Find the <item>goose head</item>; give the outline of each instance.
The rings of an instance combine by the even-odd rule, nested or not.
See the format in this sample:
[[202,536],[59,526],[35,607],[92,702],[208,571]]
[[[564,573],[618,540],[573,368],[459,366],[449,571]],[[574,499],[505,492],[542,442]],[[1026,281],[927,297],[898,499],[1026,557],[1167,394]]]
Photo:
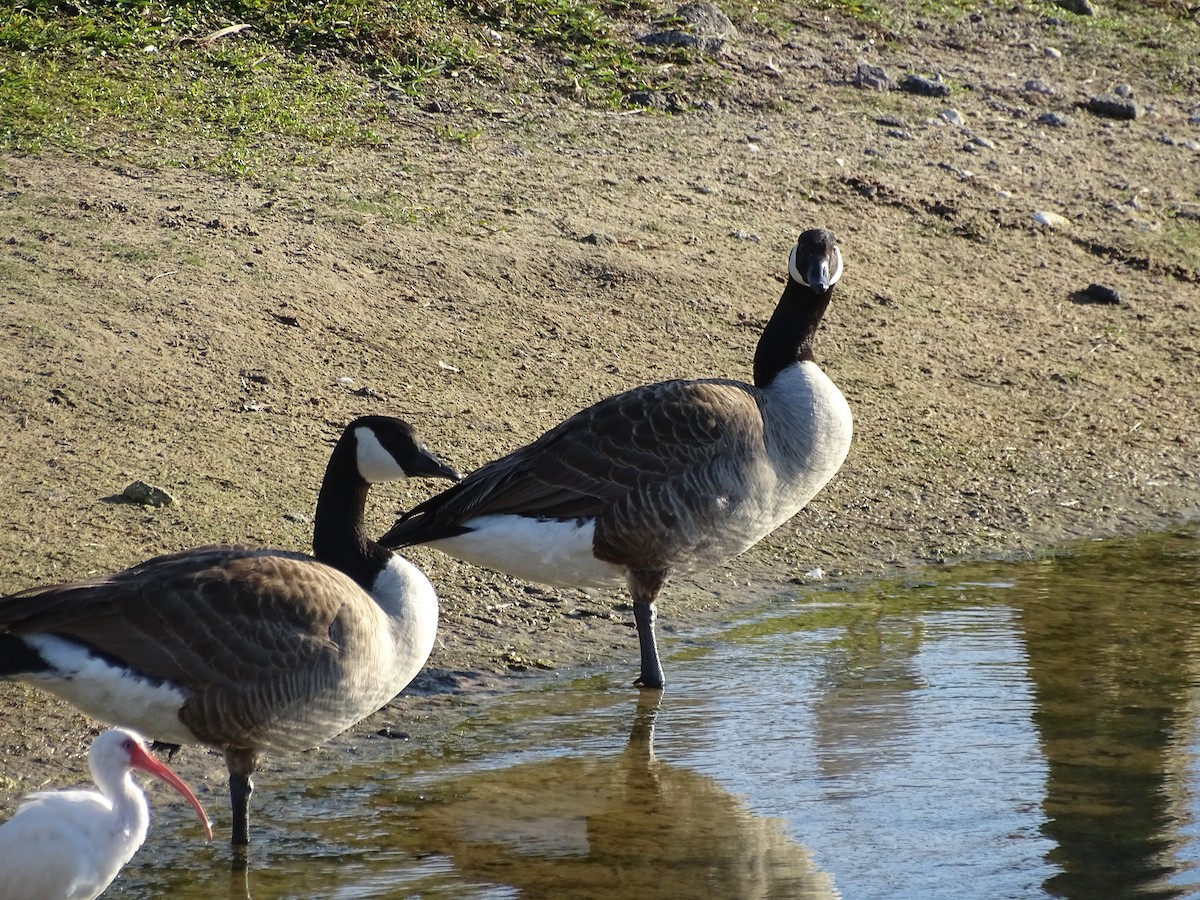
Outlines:
[[841,277],[843,269],[842,257],[833,234],[828,229],[817,228],[807,230],[801,234],[789,257],[789,275],[792,280],[818,294],[827,294]]
[[411,425],[397,418],[371,415],[357,418],[347,426],[345,433],[353,437],[357,470],[364,481],[371,484],[414,477],[434,477],[460,481],[462,475],[446,464],[428,448]]

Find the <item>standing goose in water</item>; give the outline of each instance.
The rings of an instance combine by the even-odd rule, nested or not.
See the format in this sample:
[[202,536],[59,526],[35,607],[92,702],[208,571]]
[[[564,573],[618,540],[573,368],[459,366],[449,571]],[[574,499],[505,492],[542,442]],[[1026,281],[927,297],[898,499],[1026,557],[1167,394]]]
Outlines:
[[844,268],[840,251],[831,232],[815,228],[802,233],[790,255],[787,285],[758,343],[754,359],[754,385],[727,379],[677,380],[638,387],[610,397],[570,417],[532,443],[479,468],[458,484],[405,513],[379,541],[392,548],[426,544],[461,559],[532,581],[571,587],[596,587],[626,581],[632,597],[640,648],[639,687],[662,688],[664,681],[654,630],[656,600],[670,576],[724,562],[748,549],[802,509],[838,471],[849,451],[853,421],[845,397],[814,361],[813,338]]
[[438,618],[437,598],[429,580],[415,566],[368,539],[362,522],[370,483],[419,476],[458,479],[458,475],[430,452],[406,422],[369,415],[347,425],[329,460],[316,509],[312,555],[265,547],[209,546],[158,557],[114,575],[28,590],[0,599],[0,678],[15,678],[64,698],[95,719],[137,730],[162,743],[203,743],[225,751],[233,811],[232,844],[248,844],[251,779],[264,751],[298,751],[318,746],[384,706],[416,676],[433,648]]

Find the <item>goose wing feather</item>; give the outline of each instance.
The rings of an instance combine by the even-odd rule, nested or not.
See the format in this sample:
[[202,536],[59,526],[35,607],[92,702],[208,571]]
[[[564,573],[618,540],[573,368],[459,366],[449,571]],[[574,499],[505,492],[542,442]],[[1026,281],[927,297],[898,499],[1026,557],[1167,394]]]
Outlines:
[[[740,382],[714,379],[695,381],[678,380],[643,386],[605,399],[559,424],[532,443],[478,469],[455,486],[408,511],[380,541],[388,546],[403,546],[445,537],[470,518],[494,513],[564,518],[599,516],[617,500],[647,494],[666,481],[684,481],[733,459],[751,457],[754,446],[762,448],[762,418],[755,389]],[[750,453],[739,453],[738,443],[750,445]]]
[[[174,683],[190,693],[189,704],[220,705],[236,720],[239,704],[255,705],[247,686],[268,684],[277,696],[295,695],[297,701],[335,678],[346,633],[360,604],[344,603],[347,592],[363,592],[350,578],[304,554],[275,549],[216,546],[158,557],[116,574],[85,581],[35,588],[0,600],[0,630],[20,634],[46,633],[74,639],[150,678]],[[271,674],[284,670],[305,675],[273,680]]]

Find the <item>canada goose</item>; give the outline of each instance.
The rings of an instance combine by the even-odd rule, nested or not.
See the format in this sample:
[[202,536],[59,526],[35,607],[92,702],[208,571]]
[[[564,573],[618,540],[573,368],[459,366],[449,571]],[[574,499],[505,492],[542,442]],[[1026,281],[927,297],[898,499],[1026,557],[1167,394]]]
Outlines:
[[151,754],[140,736],[123,729],[111,729],[96,738],[88,754],[88,764],[97,790],[74,789],[38,792],[27,796],[11,819],[0,826],[0,897],[24,900],[87,900],[100,896],[145,841],[149,824],[149,809],[144,791],[131,778],[134,769],[144,771],[167,782],[185,797],[200,817],[208,840],[212,839],[211,826],[200,802],[184,782]]
[[851,445],[852,417],[844,396],[813,360],[814,336],[844,268],[840,251],[831,232],[815,228],[801,234],[789,258],[787,284],[755,350],[753,385],[726,379],[678,380],[642,386],[607,398],[565,420],[532,443],[481,467],[456,485],[404,513],[379,542],[393,548],[426,544],[462,559],[529,580],[562,586],[591,587],[628,581],[640,645],[640,687],[662,688],[664,681],[655,639],[655,601],[670,576],[725,561],[743,552],[798,512],[837,473]]
[[424,446],[407,422],[371,415],[351,421],[334,448],[321,487],[314,521],[314,556],[268,547],[208,546],[161,556],[111,576],[23,591],[0,600],[0,677],[15,678],[57,695],[99,720],[132,728],[162,743],[203,743],[225,751],[233,811],[232,844],[247,844],[251,779],[263,751],[296,751],[316,747],[387,704],[424,665],[435,640],[439,606],[432,584],[415,566],[368,539],[362,523],[370,483],[415,476],[459,477]]

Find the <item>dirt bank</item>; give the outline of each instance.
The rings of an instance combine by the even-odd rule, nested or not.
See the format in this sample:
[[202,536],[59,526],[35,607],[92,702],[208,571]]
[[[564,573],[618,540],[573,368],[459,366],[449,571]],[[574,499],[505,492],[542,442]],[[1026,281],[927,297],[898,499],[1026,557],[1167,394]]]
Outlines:
[[[466,470],[526,441],[571,412],[621,388],[668,377],[748,376],[754,343],[782,287],[788,249],[801,229],[823,224],[840,236],[847,270],[818,340],[818,359],[848,397],[856,417],[855,445],[840,475],[804,512],[741,560],[668,590],[661,611],[668,661],[672,631],[728,615],[776,590],[799,590],[817,566],[833,581],[875,576],[922,563],[993,554],[1034,553],[1073,540],[1157,528],[1198,514],[1200,294],[1200,154],[1195,91],[1173,92],[1117,50],[1099,66],[1078,35],[1037,15],[1002,13],[914,32],[884,49],[853,24],[802,11],[788,43],[748,34],[725,61],[726,89],[685,115],[587,111],[531,98],[503,109],[426,112],[398,100],[387,147],[247,184],[180,170],[50,156],[3,159],[0,205],[0,455],[0,590],[110,571],[165,551],[221,540],[307,547],[315,492],[333,437],[353,415],[382,411],[406,416],[447,459]],[[445,601],[441,643],[410,696],[361,730],[410,717],[432,730],[453,691],[504,688],[521,670],[565,674],[590,665],[636,674],[636,646],[622,592],[591,597],[532,586],[416,551]],[[78,777],[90,731],[70,709],[16,685],[0,685],[0,817],[29,789]],[[851,83],[859,58],[892,70],[943,73],[957,88],[949,98],[864,90]],[[1124,83],[1142,105],[1138,119],[1115,121],[1076,105]],[[380,492],[370,515],[380,531],[429,488],[416,483]],[[171,491],[179,504],[156,510],[112,501],[137,478]],[[219,758],[192,751],[181,764],[191,778],[223,778]],[[1117,290],[1120,303],[1098,303],[1083,292],[1095,282]],[[1068,119],[1066,126],[1038,121],[1048,111]]]

